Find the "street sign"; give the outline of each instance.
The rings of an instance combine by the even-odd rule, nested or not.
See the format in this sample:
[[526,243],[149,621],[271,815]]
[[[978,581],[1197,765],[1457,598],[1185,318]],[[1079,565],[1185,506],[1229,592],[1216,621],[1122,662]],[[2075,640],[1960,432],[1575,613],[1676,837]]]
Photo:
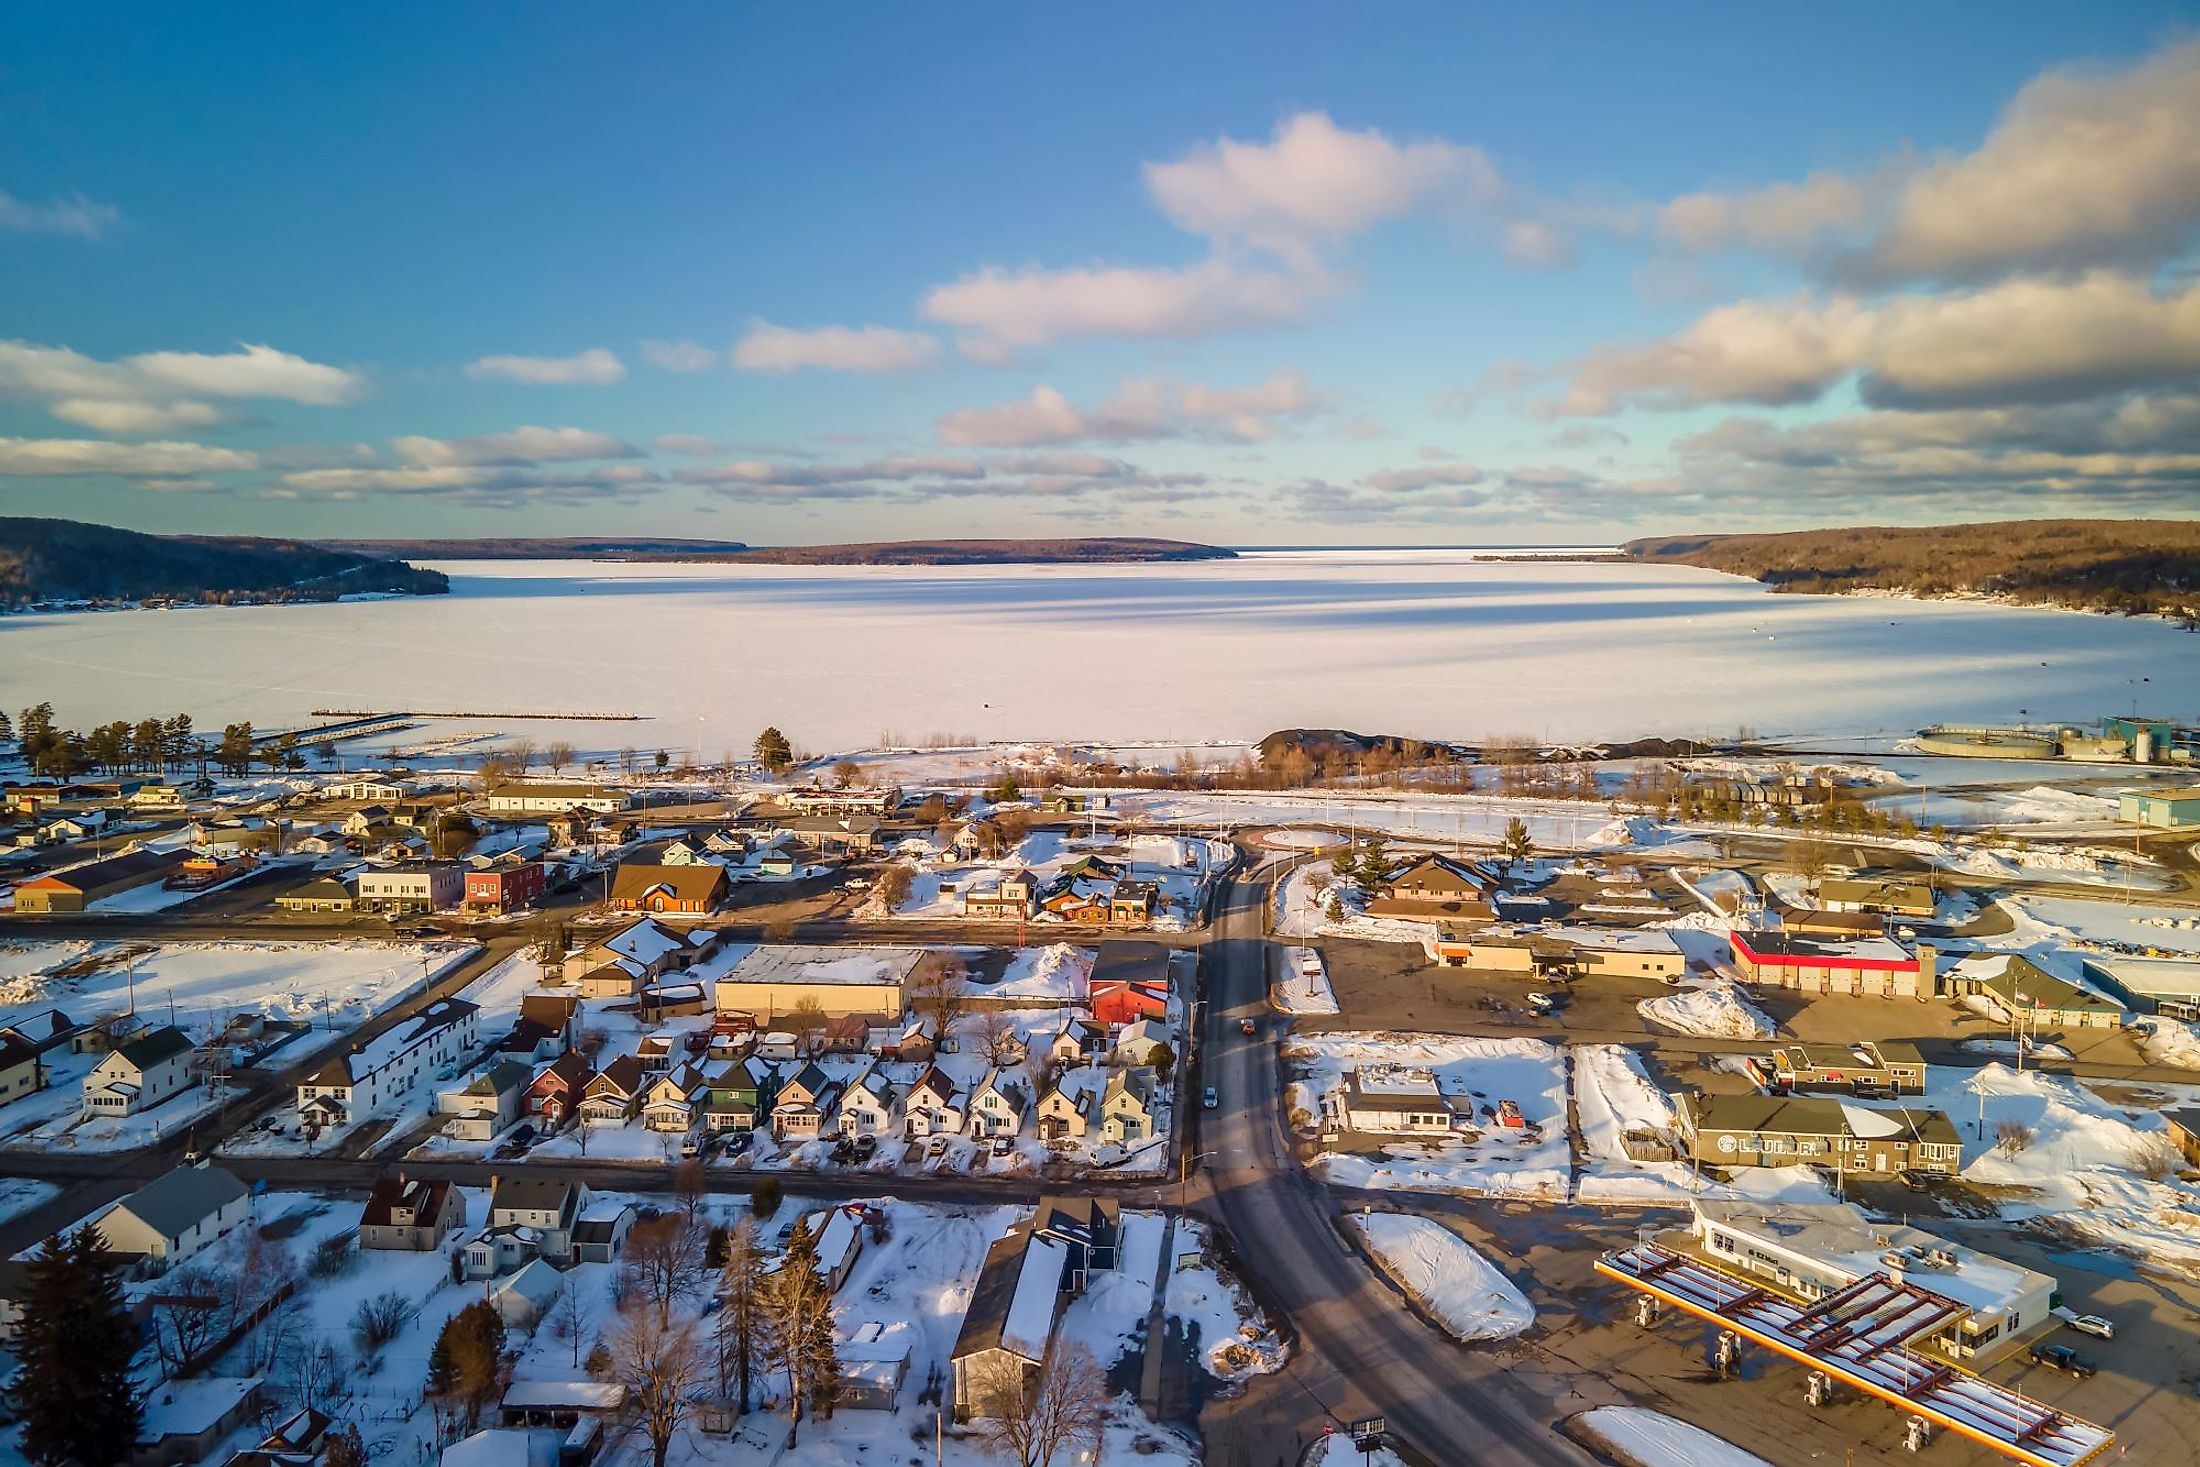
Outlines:
[[1356,1445],[1370,1442],[1381,1437],[1386,1432],[1386,1420],[1383,1416],[1359,1419],[1351,1423],[1349,1430]]

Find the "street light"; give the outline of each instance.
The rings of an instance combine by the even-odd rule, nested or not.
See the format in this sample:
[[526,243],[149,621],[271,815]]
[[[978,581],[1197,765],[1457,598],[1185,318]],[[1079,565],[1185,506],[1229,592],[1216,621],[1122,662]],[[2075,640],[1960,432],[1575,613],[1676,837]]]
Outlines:
[[1180,1198],[1179,1202],[1180,1214],[1188,1210],[1188,1178],[1190,1166],[1195,1163],[1213,1159],[1221,1153],[1214,1151],[1208,1151],[1195,1154],[1185,1154],[1180,1159]]

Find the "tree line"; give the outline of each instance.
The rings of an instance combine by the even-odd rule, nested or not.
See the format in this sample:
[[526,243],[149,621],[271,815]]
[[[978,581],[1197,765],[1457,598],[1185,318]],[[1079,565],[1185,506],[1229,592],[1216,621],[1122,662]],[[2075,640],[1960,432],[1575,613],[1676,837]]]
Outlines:
[[[0,711],[0,742],[13,741],[29,772],[42,778],[67,779],[93,774],[161,773],[206,762],[232,777],[244,777],[256,763],[272,770],[296,770],[304,767],[304,749],[289,733],[261,745],[249,720],[226,724],[215,741],[198,734],[191,714],[178,713],[165,718],[119,719],[82,731],[61,727],[51,701],[22,710],[13,721]],[[323,747],[324,762],[333,756]]]

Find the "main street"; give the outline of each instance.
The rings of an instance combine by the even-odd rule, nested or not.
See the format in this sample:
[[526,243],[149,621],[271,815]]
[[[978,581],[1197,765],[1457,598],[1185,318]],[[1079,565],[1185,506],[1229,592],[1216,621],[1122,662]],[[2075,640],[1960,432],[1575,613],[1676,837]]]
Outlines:
[[[1294,1357],[1281,1375],[1256,1381],[1242,1397],[1209,1403],[1202,1420],[1211,1467],[1288,1467],[1326,1427],[1341,1431],[1357,1420],[1382,1416],[1392,1437],[1427,1463],[1496,1467],[1583,1467],[1592,1460],[1554,1430],[1552,1406],[1523,1390],[1493,1358],[1453,1345],[1422,1322],[1346,1241],[1335,1201],[1296,1161],[1267,999],[1270,954],[1265,919],[1271,888],[1257,871],[1232,880],[1222,894],[1203,959],[1205,1003],[1199,1050],[1202,1082],[1218,1091],[1218,1109],[1202,1112],[1182,1143],[1201,1155],[1195,1211],[1228,1229],[1248,1279],[1265,1305],[1281,1311],[1298,1338]],[[1261,1031],[1246,1037],[1238,1025],[1254,1017]]]

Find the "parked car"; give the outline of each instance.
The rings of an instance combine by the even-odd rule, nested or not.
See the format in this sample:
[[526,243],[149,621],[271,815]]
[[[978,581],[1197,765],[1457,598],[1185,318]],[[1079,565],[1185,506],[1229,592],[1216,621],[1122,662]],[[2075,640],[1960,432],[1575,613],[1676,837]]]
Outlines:
[[1005,1157],[1011,1154],[1015,1145],[1014,1138],[1007,1136],[1001,1136],[994,1139],[992,1147],[992,1154],[996,1157]]
[[936,1158],[944,1155],[948,1147],[949,1138],[945,1136],[937,1136],[932,1139],[927,1149],[929,1156]]
[[1219,1096],[1215,1087],[1210,1086],[1205,1089],[1203,1097],[1203,1107],[1211,1110],[1219,1107]]
[[2036,1345],[2028,1352],[2032,1364],[2043,1365],[2081,1380],[2091,1378],[2096,1372],[2096,1367],[2070,1347],[2061,1345]]
[[2112,1321],[2103,1316],[2088,1314],[2077,1316],[2069,1321],[2070,1328],[2076,1331],[2104,1339],[2113,1339],[2115,1331]]
[[1527,1005],[1539,1014],[1548,1015],[1554,1013],[1560,1007],[1562,1000],[1559,996],[1546,992],[1532,992],[1527,997]]

